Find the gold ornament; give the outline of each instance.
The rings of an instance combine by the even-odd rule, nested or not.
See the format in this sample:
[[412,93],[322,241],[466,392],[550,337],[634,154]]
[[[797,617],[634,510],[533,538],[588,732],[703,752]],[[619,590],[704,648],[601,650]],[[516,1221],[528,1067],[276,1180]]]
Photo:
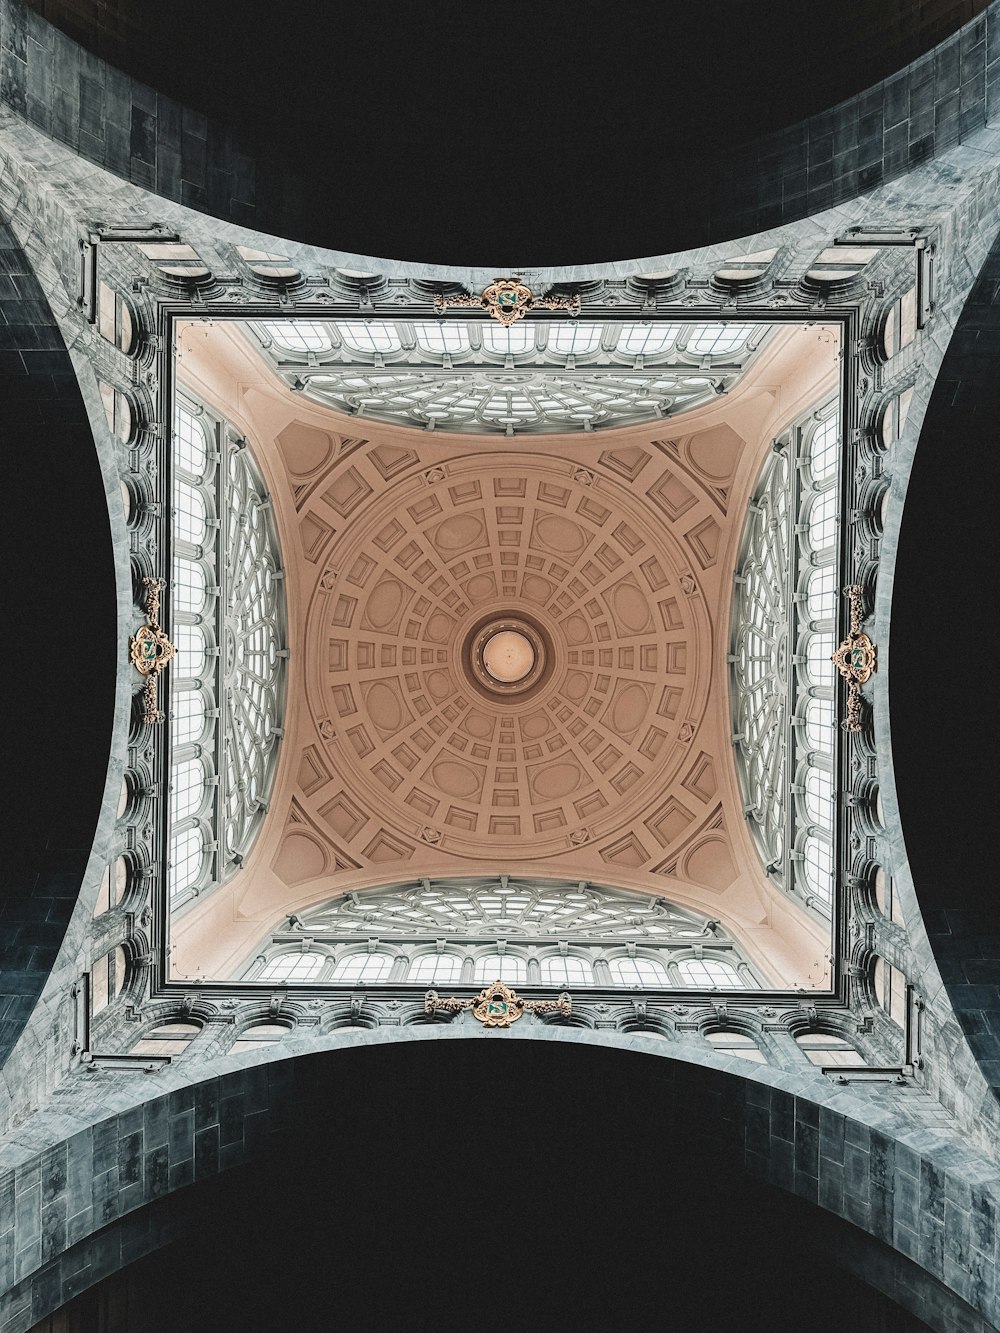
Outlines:
[[877,648],[860,628],[863,619],[862,610],[862,588],[858,585],[853,585],[843,590],[851,602],[850,631],[831,657],[841,676],[848,682],[847,715],[843,723],[845,729],[856,732],[862,730],[861,715],[861,687],[877,669]]
[[428,992],[425,1001],[425,1012],[458,1012],[471,1009],[475,1018],[485,1026],[508,1028],[526,1012],[538,1014],[557,1012],[567,1017],[572,1011],[572,1002],[567,994],[560,995],[557,1000],[534,1001],[524,1000],[511,988],[498,980],[484,988],[475,999],[439,999],[435,991]]
[[143,676],[157,675],[176,652],[174,646],[159,626],[146,624],[141,627],[130,641],[130,661]]
[[509,279],[493,281],[479,296],[466,293],[451,296],[439,295],[435,296],[435,307],[440,312],[450,306],[476,307],[484,309],[504,327],[508,327],[523,318],[529,311],[539,309],[566,310],[573,316],[579,314],[581,304],[579,294],[572,297],[535,297],[529,288],[519,281]]
[[150,726],[164,721],[164,713],[158,708],[158,692],[157,679],[155,675],[148,678],[143,690],[143,703],[144,707],[143,722]]
[[159,625],[160,593],[165,586],[162,580],[148,577],[143,580],[146,590],[146,610],[149,623],[140,627],[129,643],[129,660],[139,673],[147,678],[143,691],[144,714],[142,720],[148,724],[161,723],[165,716],[158,707],[157,677],[167,664],[176,655],[176,648]]

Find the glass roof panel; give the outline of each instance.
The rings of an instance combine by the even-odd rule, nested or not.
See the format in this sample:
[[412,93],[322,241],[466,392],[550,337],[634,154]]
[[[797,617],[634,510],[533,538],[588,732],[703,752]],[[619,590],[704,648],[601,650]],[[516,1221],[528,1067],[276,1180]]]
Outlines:
[[368,417],[428,429],[507,434],[579,431],[654,420],[695,407],[732,388],[775,328],[767,324],[697,322],[547,320],[528,317],[507,328],[488,318],[463,319],[450,316],[434,319],[273,320],[251,325],[252,334],[292,387],[356,417]]

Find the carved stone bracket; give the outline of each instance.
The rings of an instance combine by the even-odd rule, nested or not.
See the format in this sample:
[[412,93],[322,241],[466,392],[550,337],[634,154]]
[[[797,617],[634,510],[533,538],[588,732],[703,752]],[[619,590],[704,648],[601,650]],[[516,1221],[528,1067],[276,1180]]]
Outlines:
[[535,297],[527,286],[515,280],[498,280],[486,287],[480,295],[465,293],[447,296],[439,294],[435,298],[435,308],[441,311],[450,306],[477,307],[485,310],[505,327],[512,325],[530,311],[539,309],[566,310],[572,317],[579,314],[581,304],[579,294],[572,297]]
[[484,988],[475,999],[440,999],[434,991],[427,991],[424,1008],[426,1013],[445,1012],[455,1013],[471,1009],[475,1018],[487,1027],[509,1027],[526,1012],[541,1014],[558,1012],[565,1017],[572,1013],[572,1000],[566,992],[554,1000],[533,1001],[521,999],[514,990],[498,980]]

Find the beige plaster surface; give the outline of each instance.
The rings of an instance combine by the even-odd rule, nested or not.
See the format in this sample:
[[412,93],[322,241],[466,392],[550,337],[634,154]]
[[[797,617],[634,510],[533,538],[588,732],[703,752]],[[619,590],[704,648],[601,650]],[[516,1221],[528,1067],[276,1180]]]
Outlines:
[[[286,916],[344,891],[427,877],[498,873],[609,884],[659,895],[720,919],[774,986],[826,987],[831,931],[766,881],[746,827],[732,755],[727,656],[732,577],[747,499],[774,435],[836,386],[840,351],[835,330],[820,324],[776,330],[735,389],[710,404],[658,423],[585,434],[500,438],[434,433],[350,418],[286,389],[246,331],[231,321],[198,321],[180,327],[177,378],[245,433],[272,492],[286,575],[290,651],[285,735],[267,820],[242,872],[172,921],[171,967],[174,978],[231,977]],[[492,701],[469,682],[460,657],[469,630],[491,614],[529,617],[550,639],[556,666],[537,692]]]
[[524,635],[510,630],[497,632],[487,640],[483,650],[483,663],[490,676],[503,683],[513,683],[521,680],[528,675],[535,663],[535,654],[529,639]]

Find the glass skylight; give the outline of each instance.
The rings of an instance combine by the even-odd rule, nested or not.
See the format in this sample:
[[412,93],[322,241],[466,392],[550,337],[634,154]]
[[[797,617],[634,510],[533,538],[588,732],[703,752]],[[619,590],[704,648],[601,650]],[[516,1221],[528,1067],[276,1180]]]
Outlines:
[[506,434],[588,430],[669,416],[697,405],[733,386],[771,330],[771,325],[743,323],[592,322],[526,319],[506,329],[486,317],[475,320],[448,317],[415,321],[374,318],[343,321],[271,321],[250,326],[289,384],[352,415],[394,421],[422,428]]
[[660,899],[615,889],[557,882],[513,881],[503,878],[425,881],[344,894],[292,918],[288,929],[273,931],[243,967],[246,981],[282,980],[285,969],[304,967],[303,956],[316,960],[307,979],[288,972],[289,984],[301,979],[332,985],[397,981],[428,986],[486,985],[498,979],[515,986],[537,984],[565,989],[605,986],[644,989],[761,987],[762,979],[721,925]]
[[765,465],[750,505],[736,581],[731,648],[731,686],[736,756],[746,813],[768,875],[788,891],[828,915],[833,898],[834,750],[834,669],[832,661],[837,610],[837,463],[840,431],[837,407],[833,402],[783,435]]
[[283,702],[283,621],[276,537],[264,487],[248,449],[227,425],[181,397],[175,407],[173,441],[172,579],[168,589],[176,656],[170,672],[170,738],[171,748],[169,886],[174,906],[233,873],[249,849],[262,816],[273,775]]

